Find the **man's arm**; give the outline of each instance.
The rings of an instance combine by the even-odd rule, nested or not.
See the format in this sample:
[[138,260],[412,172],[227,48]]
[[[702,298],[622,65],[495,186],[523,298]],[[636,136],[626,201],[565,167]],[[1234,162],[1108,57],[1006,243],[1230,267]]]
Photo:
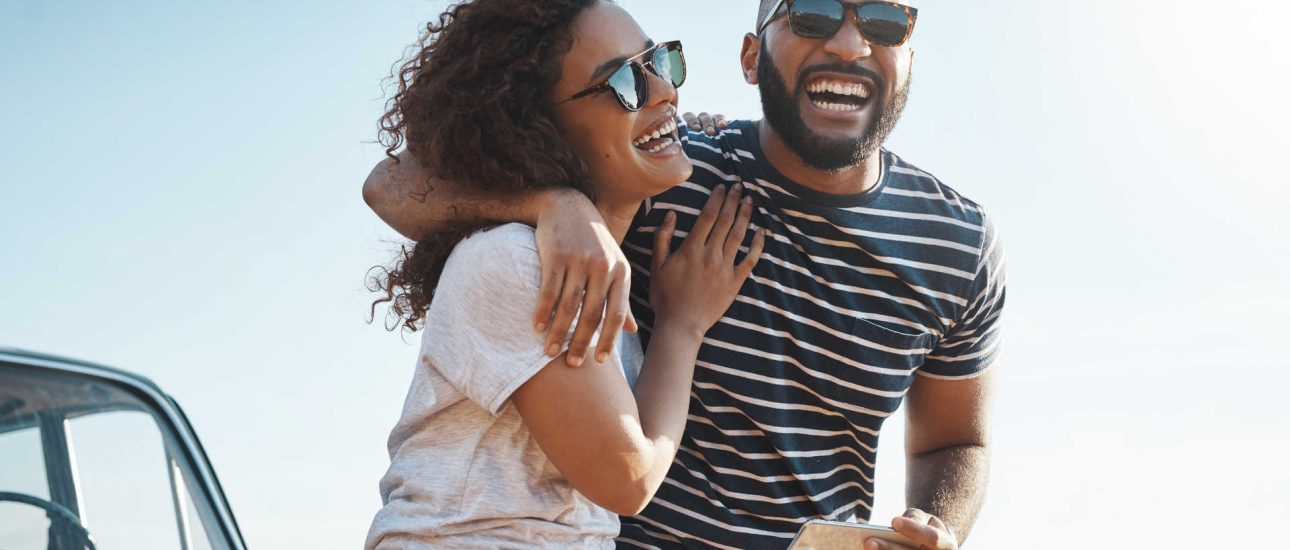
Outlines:
[[574,189],[561,188],[494,196],[473,191],[461,183],[431,177],[407,150],[398,154],[399,162],[386,158],[375,166],[363,184],[363,199],[382,220],[404,236],[413,240],[457,220],[481,220],[525,223],[537,228],[537,242],[543,270],[538,308],[534,313],[534,330],[547,332],[546,345],[549,356],[558,356],[575,317],[582,310],[566,355],[569,366],[580,366],[585,359],[596,328],[603,329],[594,355],[602,362],[608,358],[622,329],[637,330],[629,307],[630,269],[623,253],[589,198]]
[[417,240],[427,232],[437,229],[455,220],[482,219],[503,222],[519,222],[536,226],[541,210],[555,206],[551,203],[562,196],[572,200],[577,192],[572,190],[560,190],[526,193],[507,196],[493,196],[471,191],[458,183],[430,176],[416,159],[406,150],[398,154],[398,161],[387,157],[373,168],[363,185],[363,199],[384,222],[409,239]]
[[[974,378],[963,380],[950,380],[919,376],[906,398],[907,416],[906,441],[907,469],[906,492],[907,512],[892,521],[893,528],[931,550],[954,550],[966,540],[982,504],[988,478],[989,460],[989,414],[995,380],[994,369]],[[902,548],[893,543],[869,545],[870,550]]]
[[994,368],[979,376],[966,380],[945,380],[923,377],[916,380],[908,396],[906,440],[907,466],[907,507],[921,510],[940,518],[957,537],[959,544],[966,540],[983,501],[989,471],[989,416],[995,381]]

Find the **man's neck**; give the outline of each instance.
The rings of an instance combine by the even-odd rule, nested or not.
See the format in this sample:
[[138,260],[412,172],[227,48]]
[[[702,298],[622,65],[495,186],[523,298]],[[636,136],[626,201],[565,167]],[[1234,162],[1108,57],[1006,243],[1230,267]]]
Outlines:
[[756,122],[757,130],[762,149],[768,161],[780,174],[801,185],[822,193],[837,195],[850,195],[863,193],[872,189],[878,184],[881,173],[881,153],[876,151],[858,165],[835,172],[824,171],[806,164],[782,139],[764,119]]

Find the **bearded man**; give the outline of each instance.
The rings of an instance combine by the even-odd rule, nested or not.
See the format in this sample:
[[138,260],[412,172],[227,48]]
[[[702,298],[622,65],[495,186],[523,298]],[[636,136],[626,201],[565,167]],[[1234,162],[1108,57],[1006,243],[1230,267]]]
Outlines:
[[[620,327],[639,325],[642,343],[647,346],[653,317],[648,305],[653,234],[670,211],[676,214],[677,237],[685,236],[711,192],[719,186],[740,186],[756,205],[753,223],[770,231],[761,260],[726,316],[707,334],[695,370],[688,425],[667,480],[641,515],[623,519],[620,546],[646,548],[784,548],[805,520],[870,521],[881,423],[904,403],[906,409],[907,511],[890,525],[924,549],[957,549],[969,532],[983,500],[989,461],[988,416],[1005,294],[1003,253],[992,223],[980,206],[882,146],[901,114],[909,94],[914,54],[908,44],[918,12],[904,3],[844,0],[761,0],[755,30],[744,37],[741,58],[744,79],[759,88],[764,119],[731,122],[715,136],[693,130],[681,140],[695,167],[691,179],[644,204],[620,252],[587,197],[565,190],[539,192],[521,200],[468,196],[441,180],[427,190],[416,162],[379,165],[364,185],[365,200],[389,224],[408,236],[458,215],[535,224],[543,263],[543,301],[534,321],[558,354],[580,309],[568,354],[571,366],[583,362],[597,327],[604,323],[596,355],[607,354]],[[901,548],[896,544],[869,541],[869,550]]]

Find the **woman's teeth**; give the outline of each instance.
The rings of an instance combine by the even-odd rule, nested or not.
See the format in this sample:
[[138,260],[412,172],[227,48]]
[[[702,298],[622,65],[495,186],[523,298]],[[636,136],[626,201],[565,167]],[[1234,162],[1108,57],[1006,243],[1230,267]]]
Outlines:
[[670,136],[677,128],[675,120],[669,120],[651,132],[644,135],[636,139],[633,143],[634,146],[639,148],[649,142],[666,136],[669,142],[662,146],[651,147],[648,151],[656,152],[655,149],[661,150],[661,148],[670,145],[672,139]]
[[674,140],[670,137],[664,137],[659,143],[645,151],[652,153],[657,153],[665,149],[673,144]]

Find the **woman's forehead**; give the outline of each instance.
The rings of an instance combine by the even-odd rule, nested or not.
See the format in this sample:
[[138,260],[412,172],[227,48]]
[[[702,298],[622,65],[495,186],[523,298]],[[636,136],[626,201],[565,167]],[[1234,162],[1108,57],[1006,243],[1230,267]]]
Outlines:
[[612,60],[629,58],[648,48],[651,41],[632,17],[619,6],[604,2],[599,2],[583,12],[573,25],[574,39],[570,50],[566,57],[566,78],[589,78],[604,64]]

